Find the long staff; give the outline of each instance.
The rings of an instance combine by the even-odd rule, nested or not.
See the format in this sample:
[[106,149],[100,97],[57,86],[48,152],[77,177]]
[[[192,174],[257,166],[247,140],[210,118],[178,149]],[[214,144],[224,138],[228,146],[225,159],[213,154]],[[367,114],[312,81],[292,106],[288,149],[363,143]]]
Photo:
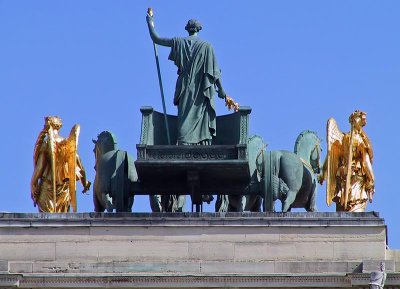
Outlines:
[[[153,45],[156,63],[158,75],[159,84],[162,102],[164,117],[166,130],[167,136],[168,145],[172,144],[171,143],[170,138],[169,128],[165,103],[165,99],[164,94],[162,81],[160,67],[158,53],[156,44],[153,41]],[[148,8],[147,14],[151,17],[153,16],[153,12],[152,8]],[[154,26],[154,22],[152,22],[153,28]]]
[[53,213],[57,212],[57,202],[56,183],[56,153],[54,133],[53,129],[50,124],[48,131],[49,143],[51,158],[51,165],[52,185],[52,189],[53,209]]
[[353,151],[352,146],[353,148],[354,131],[353,124],[351,124],[350,140],[348,156],[347,170],[346,181],[345,191],[344,200],[344,210],[348,209],[347,208],[348,196],[349,195],[351,191],[351,187],[352,167]]

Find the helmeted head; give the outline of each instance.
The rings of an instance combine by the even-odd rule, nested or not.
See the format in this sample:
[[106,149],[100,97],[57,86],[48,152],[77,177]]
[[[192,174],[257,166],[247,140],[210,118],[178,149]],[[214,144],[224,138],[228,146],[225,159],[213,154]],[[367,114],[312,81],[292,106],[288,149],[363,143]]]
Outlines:
[[198,32],[202,29],[202,25],[201,24],[198,20],[194,19],[190,19],[187,23],[185,27],[185,30],[188,31],[189,34],[193,34]]
[[62,126],[62,121],[60,117],[58,116],[49,116],[45,117],[45,122],[50,125],[53,129],[59,130]]

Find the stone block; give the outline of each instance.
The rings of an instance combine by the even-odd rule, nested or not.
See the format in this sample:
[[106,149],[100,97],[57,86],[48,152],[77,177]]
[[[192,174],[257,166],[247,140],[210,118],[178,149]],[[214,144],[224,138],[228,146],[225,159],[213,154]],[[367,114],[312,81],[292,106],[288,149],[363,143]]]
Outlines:
[[0,241],[0,259],[12,261],[50,261],[55,260],[55,243],[44,243],[36,242],[28,243],[24,242],[2,243]]
[[32,273],[33,271],[33,262],[10,262],[9,268],[10,266],[9,272],[12,273]]
[[263,261],[286,260],[297,260],[296,252],[296,248],[294,243],[253,243],[249,244],[243,243],[235,244],[235,254],[234,261]]
[[98,241],[90,243],[98,250],[98,262],[117,261],[141,261],[145,262],[152,261],[188,260],[188,244],[175,242],[174,243],[166,242],[162,240],[155,240],[153,241],[137,241],[123,242],[119,241],[111,242],[104,242]]
[[33,265],[33,272],[37,274],[63,273],[68,274],[80,274],[78,273],[93,274],[118,273],[118,274],[125,273],[177,273],[196,274],[200,272],[200,267],[199,262],[120,262],[114,261],[112,262],[35,262]]
[[256,226],[252,227],[238,226],[233,227],[227,226],[207,226],[203,227],[195,226],[191,227],[179,226],[157,227],[132,227],[127,226],[123,227],[90,227],[90,240],[94,241],[98,240],[105,241],[110,240],[115,241],[117,237],[121,241],[129,241],[133,240],[138,241],[153,240],[157,238],[161,238],[168,242],[210,242],[278,242],[280,229],[275,227],[266,227]]
[[350,261],[363,260],[368,253],[369,260],[381,260],[385,258],[385,243],[381,242],[348,242],[342,241],[344,242],[334,242],[334,253],[333,260],[345,260]]
[[320,226],[322,227],[315,226],[317,227],[290,227],[281,229],[280,237],[280,241],[315,242],[329,242],[340,241],[344,240],[356,242],[386,242],[386,233],[385,228],[381,227],[347,227],[343,226],[337,227],[333,226],[329,227]]
[[45,226],[43,227],[12,227],[4,228],[0,227],[0,235],[1,237],[0,242],[29,242],[48,242],[50,236],[52,241],[56,242],[63,241],[89,241],[89,228],[85,227],[49,227]]
[[188,248],[189,260],[207,260],[211,261],[220,260],[234,260],[234,244],[226,242],[204,242],[200,243],[189,243]]
[[348,263],[346,262],[317,261],[293,261],[285,262],[277,261],[273,264],[275,264],[275,268],[274,273],[283,274],[307,274],[311,272],[314,274],[331,273],[347,273],[348,267]]
[[333,243],[329,242],[295,242],[297,260],[311,261],[311,260],[315,261],[326,260],[332,260],[334,255],[334,247]]
[[200,271],[200,267],[199,262],[182,262],[176,261],[174,262],[121,262],[103,263],[99,263],[95,264],[97,271],[103,273],[103,272],[110,273],[168,273],[168,274],[173,273],[198,274]]
[[266,274],[270,274],[274,273],[275,268],[274,261],[266,262],[229,262],[217,261],[213,262],[205,261],[201,261],[200,265],[201,269],[201,273],[208,274],[220,274],[224,273],[237,274],[246,274],[244,273],[252,274],[259,274],[261,273]]
[[8,272],[9,270],[9,264],[7,260],[0,260],[0,272]]
[[385,271],[386,273],[395,271],[395,262],[392,260],[364,260],[362,263],[362,272],[364,273],[368,273],[376,271],[380,271],[380,264],[382,261],[385,265]]
[[394,260],[396,262],[400,262],[400,250],[396,250],[388,249],[386,251],[386,260]]
[[98,249],[93,243],[89,242],[56,242],[56,255],[55,260],[60,261],[78,261],[76,262],[83,261],[98,261]]

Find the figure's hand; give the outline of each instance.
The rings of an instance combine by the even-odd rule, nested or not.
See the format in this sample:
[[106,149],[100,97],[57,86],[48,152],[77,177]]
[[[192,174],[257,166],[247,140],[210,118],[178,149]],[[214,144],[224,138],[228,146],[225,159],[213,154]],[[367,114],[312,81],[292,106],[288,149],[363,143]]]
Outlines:
[[227,97],[227,96],[224,90],[220,88],[219,90],[218,88],[218,97],[224,99]]
[[373,181],[368,183],[367,183],[365,187],[367,194],[368,194],[369,202],[372,203],[373,195],[375,191],[374,183]]
[[87,181],[85,185],[84,186],[84,191],[83,189],[82,193],[87,194],[88,194],[89,188],[90,190],[91,182]]
[[147,15],[150,17],[153,17],[154,14],[152,9],[150,6],[147,11]]
[[318,182],[321,186],[322,185],[324,181],[324,178],[323,174],[319,174],[318,177]]
[[225,96],[225,106],[227,106],[229,111],[230,110],[232,109],[236,112],[238,111],[240,106],[239,105],[238,103],[233,100],[233,99],[226,95]]
[[34,206],[36,206],[37,200],[39,196],[39,186],[37,182],[31,184],[31,199],[33,200],[34,204]]
[[148,8],[146,17],[147,23],[153,26],[154,28],[153,12],[152,8]]

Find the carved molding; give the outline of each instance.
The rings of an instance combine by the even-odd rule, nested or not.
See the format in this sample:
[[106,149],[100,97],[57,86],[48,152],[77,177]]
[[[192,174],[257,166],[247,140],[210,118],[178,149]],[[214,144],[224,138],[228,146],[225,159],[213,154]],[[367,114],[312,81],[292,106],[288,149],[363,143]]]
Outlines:
[[[369,274],[351,274],[339,276],[321,275],[316,276],[308,275],[283,275],[245,276],[229,275],[207,276],[197,276],[155,275],[128,276],[114,275],[103,276],[99,275],[87,276],[69,276],[66,274],[56,276],[52,275],[6,277],[0,274],[0,287],[43,288],[119,288],[175,288],[180,287],[203,288],[224,288],[228,287],[241,288],[322,288],[330,287],[341,288],[368,288]],[[400,273],[389,274],[385,287],[390,289],[399,288],[400,282]]]
[[16,288],[20,287],[20,279],[23,278],[19,275],[0,274],[0,288]]
[[140,156],[145,156],[146,160],[182,160],[199,161],[222,160],[233,160],[237,158],[237,149],[231,149],[215,148],[215,146],[209,147],[194,147],[186,148],[182,146],[175,146],[168,149],[159,150],[161,149],[143,148],[139,148],[139,150],[145,150],[145,153],[140,153]]
[[140,288],[144,287],[149,288],[173,288],[180,287],[203,288],[224,287],[247,288],[255,288],[259,287],[266,288],[287,288],[291,286],[299,288],[314,287],[324,288],[326,285],[345,288],[352,286],[349,278],[345,276],[298,276],[294,275],[276,276],[178,276],[96,276],[86,277],[61,275],[56,277],[51,276],[25,277],[20,281],[20,287],[39,288],[61,288],[65,287],[88,288]]

